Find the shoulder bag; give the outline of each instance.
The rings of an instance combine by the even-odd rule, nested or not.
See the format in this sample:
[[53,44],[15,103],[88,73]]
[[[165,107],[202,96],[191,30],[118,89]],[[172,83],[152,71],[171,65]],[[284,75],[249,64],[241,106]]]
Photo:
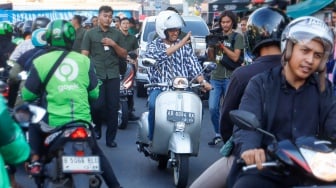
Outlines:
[[[244,60],[244,57],[242,56],[243,52],[241,52],[240,56],[238,60],[238,61],[235,62],[231,59],[225,54],[223,54],[222,60],[220,62],[225,68],[232,71],[241,66]],[[236,37],[238,33],[234,32],[233,35],[231,42],[231,44],[230,49],[234,49],[234,45],[236,40]]]

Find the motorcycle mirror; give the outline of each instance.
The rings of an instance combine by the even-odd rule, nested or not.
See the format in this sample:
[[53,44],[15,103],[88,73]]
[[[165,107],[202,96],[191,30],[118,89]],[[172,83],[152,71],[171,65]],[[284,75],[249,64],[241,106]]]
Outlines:
[[230,117],[233,123],[239,127],[240,129],[249,130],[255,130],[258,128],[260,128],[260,124],[259,121],[255,115],[255,114],[252,113],[247,111],[239,110],[233,110],[229,112],[230,116]]
[[29,107],[30,111],[34,114],[33,115],[31,119],[31,123],[37,123],[41,121],[44,117],[46,113],[46,110],[44,108],[34,105],[29,105]]
[[137,58],[137,54],[133,51],[129,52],[128,53],[129,57],[134,60]]
[[208,71],[211,71],[216,69],[217,68],[217,64],[215,62],[211,61],[207,61],[203,62],[203,68]]
[[14,114],[15,120],[19,123],[21,127],[28,127],[30,123],[37,123],[41,121],[46,113],[46,111],[45,109],[38,106],[24,104],[19,106],[14,109]]
[[151,67],[155,65],[156,62],[157,61],[151,58],[145,58],[142,60],[142,64],[146,67]]
[[18,74],[18,78],[21,80],[27,80],[28,75],[27,71],[22,71]]
[[240,129],[256,131],[261,132],[261,133],[271,137],[273,140],[274,147],[276,148],[277,144],[277,140],[275,136],[273,134],[262,129],[260,123],[255,114],[252,113],[247,111],[241,110],[233,110],[229,112],[230,116],[230,117],[233,123],[239,127]]

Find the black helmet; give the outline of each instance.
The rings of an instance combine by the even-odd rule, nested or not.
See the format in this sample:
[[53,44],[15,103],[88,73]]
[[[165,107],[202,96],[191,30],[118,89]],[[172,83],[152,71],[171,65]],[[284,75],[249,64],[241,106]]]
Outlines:
[[14,27],[13,32],[16,36],[21,36],[22,33],[21,33],[24,22],[22,21],[18,21],[14,23]]
[[23,25],[22,27],[22,31],[21,32],[23,36],[27,36],[25,35],[30,34],[32,33],[32,25],[33,21],[31,20],[26,20]]
[[50,19],[46,17],[38,17],[33,21],[32,26],[32,31],[33,31],[40,28],[46,28],[46,27],[50,21]]
[[76,33],[75,29],[72,24],[68,21],[59,19],[60,20],[55,20],[49,23],[48,28],[47,26],[46,37],[47,43],[51,46],[64,48],[70,50],[76,37]]
[[263,7],[254,11],[249,17],[247,24],[247,30],[245,34],[245,38],[247,46],[247,50],[251,52],[254,56],[258,57],[260,48],[262,46],[273,44],[276,44],[280,46],[281,36],[282,32],[290,21],[290,20],[283,12],[278,9],[270,7]]

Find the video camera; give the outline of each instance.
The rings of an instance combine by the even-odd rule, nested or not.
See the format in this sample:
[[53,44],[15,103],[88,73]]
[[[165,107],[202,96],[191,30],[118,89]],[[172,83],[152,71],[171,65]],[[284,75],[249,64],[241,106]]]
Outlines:
[[221,43],[226,40],[228,40],[228,37],[223,35],[220,28],[218,28],[210,30],[210,34],[206,36],[205,41],[206,39],[206,44],[209,46],[215,46],[218,42],[222,42]]

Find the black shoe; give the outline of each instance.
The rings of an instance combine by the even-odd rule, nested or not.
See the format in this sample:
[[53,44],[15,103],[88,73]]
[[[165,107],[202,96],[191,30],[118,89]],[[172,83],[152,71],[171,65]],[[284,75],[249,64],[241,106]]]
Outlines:
[[95,127],[94,129],[96,137],[96,139],[100,139],[101,137],[101,128],[99,128]]
[[140,119],[138,116],[134,115],[134,113],[129,113],[128,116],[128,120],[131,121],[136,121]]
[[113,148],[117,147],[117,143],[113,141],[109,143],[108,141],[106,144],[106,146],[112,148]]
[[216,145],[221,142],[222,142],[222,138],[218,136],[214,138],[213,137],[212,141],[209,142],[208,145],[213,145],[211,146]]

